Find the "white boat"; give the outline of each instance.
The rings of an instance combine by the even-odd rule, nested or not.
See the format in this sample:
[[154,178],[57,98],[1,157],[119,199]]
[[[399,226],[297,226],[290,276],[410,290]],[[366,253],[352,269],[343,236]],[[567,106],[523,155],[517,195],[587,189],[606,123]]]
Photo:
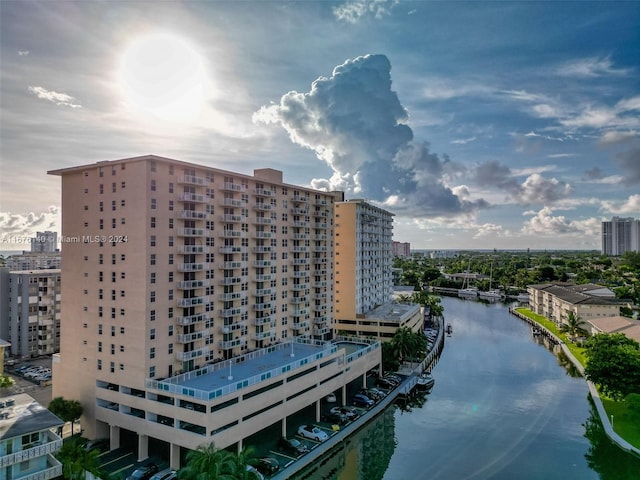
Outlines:
[[458,295],[459,297],[468,298],[477,298],[479,292],[477,287],[468,287],[458,290]]
[[490,300],[499,300],[503,298],[503,294],[502,294],[501,290],[492,288],[492,265],[491,263],[490,271],[489,290],[485,291],[481,291],[477,294],[480,298]]
[[422,374],[418,376],[417,382],[416,386],[422,389],[429,390],[433,387],[435,382],[434,378],[430,375],[426,373],[422,373]]
[[527,302],[529,301],[529,297],[528,293],[521,293],[517,295],[516,300],[519,302]]

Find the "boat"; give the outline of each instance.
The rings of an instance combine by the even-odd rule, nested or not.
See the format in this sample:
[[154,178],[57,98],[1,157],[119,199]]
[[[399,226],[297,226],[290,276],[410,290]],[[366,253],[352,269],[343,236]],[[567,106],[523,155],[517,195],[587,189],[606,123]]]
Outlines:
[[531,329],[531,331],[534,336],[541,335],[542,332],[541,328],[536,326],[532,326]]
[[480,298],[488,300],[500,300],[503,298],[503,294],[501,290],[492,288],[492,265],[491,263],[490,271],[489,290],[485,291],[481,291],[477,294]]
[[527,293],[519,293],[516,298],[517,301],[520,302],[529,302],[529,294]]
[[477,298],[479,293],[477,287],[469,287],[458,290],[458,296],[464,298]]
[[433,388],[435,381],[433,377],[427,373],[423,373],[418,376],[417,380],[416,387],[425,390],[429,390]]
[[446,328],[446,332],[448,336],[451,336],[452,332],[452,325],[449,323]]

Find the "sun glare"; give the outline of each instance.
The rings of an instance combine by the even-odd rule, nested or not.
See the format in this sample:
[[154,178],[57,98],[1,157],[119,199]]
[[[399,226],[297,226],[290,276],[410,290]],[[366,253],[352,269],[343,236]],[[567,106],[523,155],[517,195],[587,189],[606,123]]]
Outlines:
[[161,120],[173,122],[188,123],[195,120],[199,115],[204,105],[207,79],[201,56],[183,39],[175,35],[164,33],[155,33],[138,38],[129,46],[122,56],[118,73],[119,83],[127,105],[137,112],[151,115]]

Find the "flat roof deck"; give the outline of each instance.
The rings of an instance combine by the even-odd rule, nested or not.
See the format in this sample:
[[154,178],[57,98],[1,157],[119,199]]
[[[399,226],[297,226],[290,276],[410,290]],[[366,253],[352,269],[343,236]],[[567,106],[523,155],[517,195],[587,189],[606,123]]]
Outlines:
[[162,380],[148,379],[147,386],[158,390],[180,394],[203,400],[211,400],[289,372],[322,358],[333,354],[340,348],[344,348],[346,357],[356,354],[365,354],[364,350],[373,348],[372,343],[366,340],[343,340],[336,343],[297,339],[289,342],[276,345],[225,361],[205,366],[203,368]]

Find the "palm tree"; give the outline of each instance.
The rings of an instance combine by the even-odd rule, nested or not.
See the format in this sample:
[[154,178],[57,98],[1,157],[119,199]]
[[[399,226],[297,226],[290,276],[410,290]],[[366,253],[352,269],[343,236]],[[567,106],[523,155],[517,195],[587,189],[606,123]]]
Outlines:
[[189,451],[186,456],[186,466],[179,470],[179,478],[182,480],[236,480],[233,474],[235,461],[234,455],[229,451],[217,449],[212,441],[211,443],[201,445],[195,450]]
[[87,471],[99,479],[101,474],[100,463],[98,459],[99,454],[98,450],[87,451],[84,447],[84,440],[77,436],[73,436],[66,440],[59,451],[55,455],[58,460],[63,464],[63,477],[67,480],[85,480]]
[[259,476],[253,465],[256,461],[255,453],[255,449],[250,446],[237,453],[236,455],[231,454],[232,456],[233,469],[232,473],[235,480],[258,480]]
[[583,320],[573,312],[570,312],[565,316],[566,322],[561,325],[561,330],[569,334],[570,337],[575,337],[581,335],[588,335],[588,331],[586,329],[586,322]]

